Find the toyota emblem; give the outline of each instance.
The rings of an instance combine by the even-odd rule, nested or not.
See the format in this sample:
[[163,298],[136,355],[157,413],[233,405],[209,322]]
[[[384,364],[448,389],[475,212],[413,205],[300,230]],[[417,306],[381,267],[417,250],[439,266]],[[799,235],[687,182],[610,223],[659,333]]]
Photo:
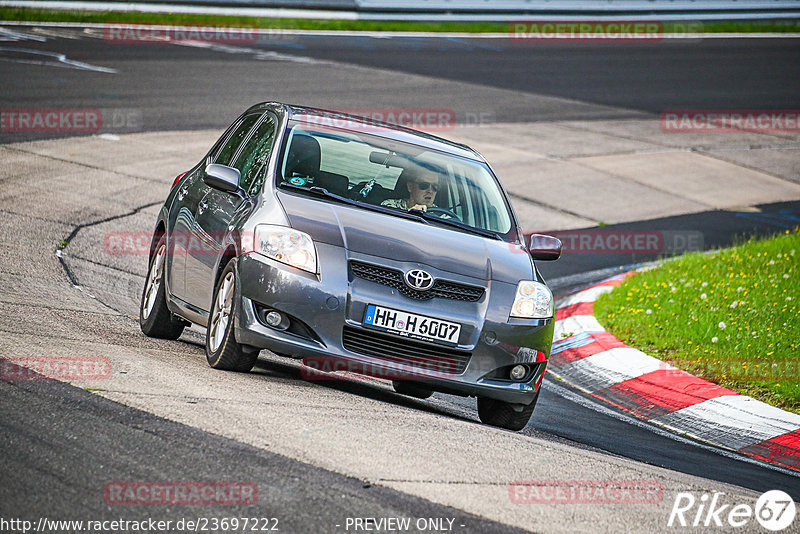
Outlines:
[[424,270],[418,269],[409,270],[405,275],[405,281],[408,286],[416,290],[423,291],[430,289],[433,285],[434,281],[432,276]]

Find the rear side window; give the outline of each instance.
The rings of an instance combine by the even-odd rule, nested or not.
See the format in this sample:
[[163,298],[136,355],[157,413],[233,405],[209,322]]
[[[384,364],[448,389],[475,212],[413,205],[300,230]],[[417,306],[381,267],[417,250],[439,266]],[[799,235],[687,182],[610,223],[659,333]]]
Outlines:
[[274,142],[276,123],[271,116],[267,115],[244,144],[233,166],[239,170],[241,175],[240,186],[251,194],[259,188],[264,179],[257,179],[258,175],[263,177],[263,171],[269,158]]
[[214,163],[230,166],[232,158],[235,154],[237,149],[255,123],[262,114],[259,113],[246,116],[236,128],[233,133],[223,146],[215,158]]

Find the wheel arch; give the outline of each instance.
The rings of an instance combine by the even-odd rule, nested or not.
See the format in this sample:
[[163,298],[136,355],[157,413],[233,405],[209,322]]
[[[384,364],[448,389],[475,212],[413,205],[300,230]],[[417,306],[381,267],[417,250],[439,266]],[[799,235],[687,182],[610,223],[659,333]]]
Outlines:
[[166,225],[163,220],[159,220],[153,233],[150,246],[150,252],[151,257],[155,252],[155,248],[157,244],[161,237],[166,234]]
[[213,281],[213,287],[215,288],[218,282],[223,271],[232,258],[233,259],[238,258],[238,251],[236,247],[233,243],[229,243],[221,255],[218,263]]

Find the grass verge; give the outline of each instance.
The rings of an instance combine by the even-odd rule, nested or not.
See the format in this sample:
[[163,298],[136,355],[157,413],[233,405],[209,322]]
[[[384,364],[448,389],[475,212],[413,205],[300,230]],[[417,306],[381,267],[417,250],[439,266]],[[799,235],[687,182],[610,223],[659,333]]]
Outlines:
[[735,247],[714,252],[688,254],[631,277],[613,291],[600,297],[595,304],[595,315],[604,327],[626,343],[700,377],[781,408],[800,414],[800,230],[796,229],[772,238],[747,241]]
[[375,31],[468,32],[509,32],[508,23],[454,23],[386,21],[370,21],[272,18],[171,13],[148,13],[126,12],[49,10],[22,8],[0,8],[0,20],[15,21],[46,22],[122,23],[130,24],[179,25],[193,26],[199,25],[234,27],[252,27],[268,29]]
[[[425,22],[304,19],[251,17],[170,13],[138,13],[134,12],[62,10],[2,7],[0,11],[0,21],[111,23],[169,25],[208,25],[232,27],[251,27],[271,29],[374,31],[456,32],[475,33],[509,33],[512,29],[511,22]],[[664,22],[664,33],[691,31],[710,33],[749,33],[760,32],[777,33],[800,32],[800,20],[767,20],[745,21],[710,21],[688,25],[684,22]],[[536,20],[536,16],[527,16],[520,20]]]

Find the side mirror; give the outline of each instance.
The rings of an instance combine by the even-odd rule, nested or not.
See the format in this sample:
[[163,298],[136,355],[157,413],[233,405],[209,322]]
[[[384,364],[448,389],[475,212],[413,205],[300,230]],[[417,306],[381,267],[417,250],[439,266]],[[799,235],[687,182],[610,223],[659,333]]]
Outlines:
[[559,259],[561,255],[563,246],[561,240],[552,236],[540,234],[530,234],[529,251],[534,260],[551,261]]
[[206,166],[205,173],[203,180],[209,186],[222,191],[231,193],[236,192],[239,188],[240,173],[238,169],[218,164],[210,164]]

